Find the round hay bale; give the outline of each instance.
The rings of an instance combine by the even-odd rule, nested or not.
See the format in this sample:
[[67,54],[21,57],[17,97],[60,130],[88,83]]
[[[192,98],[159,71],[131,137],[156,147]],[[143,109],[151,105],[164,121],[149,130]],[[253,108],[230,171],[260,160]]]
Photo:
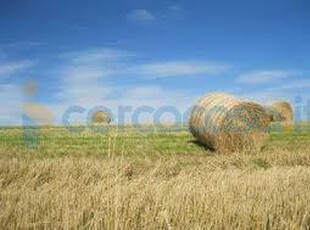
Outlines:
[[279,119],[275,121],[277,121],[291,123],[293,122],[293,117],[294,115],[293,108],[290,103],[283,101],[279,102],[276,102],[272,104],[272,108],[276,111],[277,111]]
[[244,101],[223,93],[215,93],[204,96],[200,99],[193,108],[189,122],[190,132],[197,138],[200,143],[213,150],[221,152],[238,152],[257,149],[261,149],[264,145],[268,137],[268,130],[269,120],[268,115],[262,106],[255,103]]
[[91,119],[92,124],[107,124],[111,123],[111,119],[112,120],[110,115],[105,112],[101,111],[97,111],[92,114]]

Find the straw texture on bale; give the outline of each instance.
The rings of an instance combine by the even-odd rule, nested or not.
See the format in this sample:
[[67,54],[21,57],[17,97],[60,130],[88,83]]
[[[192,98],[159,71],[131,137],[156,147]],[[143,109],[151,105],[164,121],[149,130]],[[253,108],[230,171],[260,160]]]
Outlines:
[[268,114],[269,120],[271,122],[281,122],[281,118],[278,110],[272,106],[271,106],[267,105],[269,106],[264,106],[264,108],[267,114]]
[[278,119],[274,121],[287,122],[293,122],[293,109],[290,103],[286,102],[282,101],[284,102],[276,102],[272,104],[272,108],[276,111],[277,111],[278,117]]
[[189,122],[190,130],[194,137],[196,137],[200,143],[211,149],[221,152],[232,152],[245,151],[257,149],[261,149],[264,145],[268,137],[268,131],[269,119],[268,115],[262,106],[255,103],[244,101],[223,93],[214,93],[205,96],[199,100],[193,108]]
[[95,124],[109,124],[111,121],[111,116],[108,114],[102,111],[98,111],[94,113],[93,114],[91,118],[92,123]]

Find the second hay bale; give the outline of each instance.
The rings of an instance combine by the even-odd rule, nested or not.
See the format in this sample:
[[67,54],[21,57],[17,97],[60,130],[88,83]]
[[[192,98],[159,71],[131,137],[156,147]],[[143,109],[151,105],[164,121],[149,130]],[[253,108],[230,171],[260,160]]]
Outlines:
[[269,116],[270,121],[273,122],[293,122],[293,117],[294,113],[293,112],[293,108],[290,103],[282,101],[278,102],[276,102],[271,105],[265,106],[264,107],[265,110]]
[[266,111],[268,114],[272,123],[271,129],[275,130],[279,132],[291,132],[294,130],[293,121],[294,113],[292,105],[290,103],[283,101],[279,101],[281,102],[276,102],[271,105],[272,106],[267,106],[265,107]]
[[263,147],[268,137],[268,132],[269,118],[263,107],[255,103],[244,101],[227,94],[221,93],[215,93],[207,95],[199,100],[194,107],[192,111],[189,123],[190,130],[194,137],[196,137],[200,143],[214,150],[222,152],[237,152],[241,151],[259,149]]
[[281,122],[293,122],[293,108],[290,103],[282,101],[280,102],[276,102],[272,104],[272,108],[274,108],[278,113],[279,118]]

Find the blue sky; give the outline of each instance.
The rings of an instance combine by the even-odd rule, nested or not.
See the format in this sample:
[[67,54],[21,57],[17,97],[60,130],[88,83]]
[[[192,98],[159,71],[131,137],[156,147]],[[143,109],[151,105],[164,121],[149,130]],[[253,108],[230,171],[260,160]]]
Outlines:
[[[294,101],[295,96],[301,95],[306,101],[309,97],[310,80],[309,75],[310,45],[310,2],[306,0],[266,0],[170,1],[115,1],[95,0],[91,1],[73,0],[24,0],[1,0],[0,5],[0,95],[2,99],[0,103],[0,125],[21,124],[21,115],[27,103],[40,104],[46,110],[53,114],[54,122],[59,123],[64,110],[71,105],[80,105],[88,109],[98,105],[105,105],[116,111],[119,105],[129,105],[134,107],[149,105],[156,108],[162,105],[173,105],[182,111],[192,105],[198,97],[208,92],[221,91],[266,103],[282,99]],[[22,86],[29,80],[36,81],[39,87],[38,95],[30,98],[23,95]]]

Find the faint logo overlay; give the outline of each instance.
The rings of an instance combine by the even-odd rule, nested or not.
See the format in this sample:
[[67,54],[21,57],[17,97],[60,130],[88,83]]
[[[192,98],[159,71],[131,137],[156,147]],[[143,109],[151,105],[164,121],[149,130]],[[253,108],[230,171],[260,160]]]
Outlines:
[[28,117],[32,119],[36,124],[43,125],[52,125],[54,120],[54,117],[52,113],[48,108],[43,105],[35,103],[25,103],[23,107],[23,113]]
[[25,102],[22,109],[23,110],[22,114],[23,130],[23,138],[25,145],[29,148],[35,148],[39,145],[40,137],[40,126],[52,125],[54,120],[54,116],[52,112],[45,106],[42,104],[34,102],[38,92],[38,84],[33,80],[29,80],[24,83],[23,91],[25,98]]
[[[105,134],[115,129],[119,132],[125,132],[129,126],[139,132],[168,132],[185,131],[189,129],[188,121],[193,107],[190,107],[184,111],[181,111],[173,105],[168,105],[157,108],[147,105],[134,108],[131,106],[119,106],[113,114],[113,110],[105,106],[96,106],[88,110],[82,106],[74,105],[67,108],[62,116],[62,125],[70,132],[77,134],[81,133],[88,129],[96,133]],[[23,125],[23,136],[26,147],[31,148],[37,148],[40,142],[41,127],[53,125],[55,118],[52,111],[43,104],[37,103],[35,99],[38,93],[38,84],[34,81],[27,81],[24,86],[25,102],[23,106],[23,113],[22,117]],[[304,132],[306,126],[306,131],[310,133],[310,127],[307,122],[310,122],[310,100],[305,101],[302,97],[297,96],[294,101],[294,123],[289,126],[280,122],[274,122],[270,127],[271,131],[280,132],[287,131]],[[251,126],[246,130],[233,130],[233,132],[246,132],[256,127],[256,123],[246,122]],[[236,121],[243,121],[242,112],[235,113]],[[77,123],[71,118],[77,115],[83,117],[82,122]],[[205,122],[206,126],[210,121],[210,116],[207,112]],[[228,108],[215,108],[218,110],[225,110]],[[142,118],[148,117],[147,121]],[[169,120],[164,119],[169,116]],[[201,108],[202,112],[205,109]]]

